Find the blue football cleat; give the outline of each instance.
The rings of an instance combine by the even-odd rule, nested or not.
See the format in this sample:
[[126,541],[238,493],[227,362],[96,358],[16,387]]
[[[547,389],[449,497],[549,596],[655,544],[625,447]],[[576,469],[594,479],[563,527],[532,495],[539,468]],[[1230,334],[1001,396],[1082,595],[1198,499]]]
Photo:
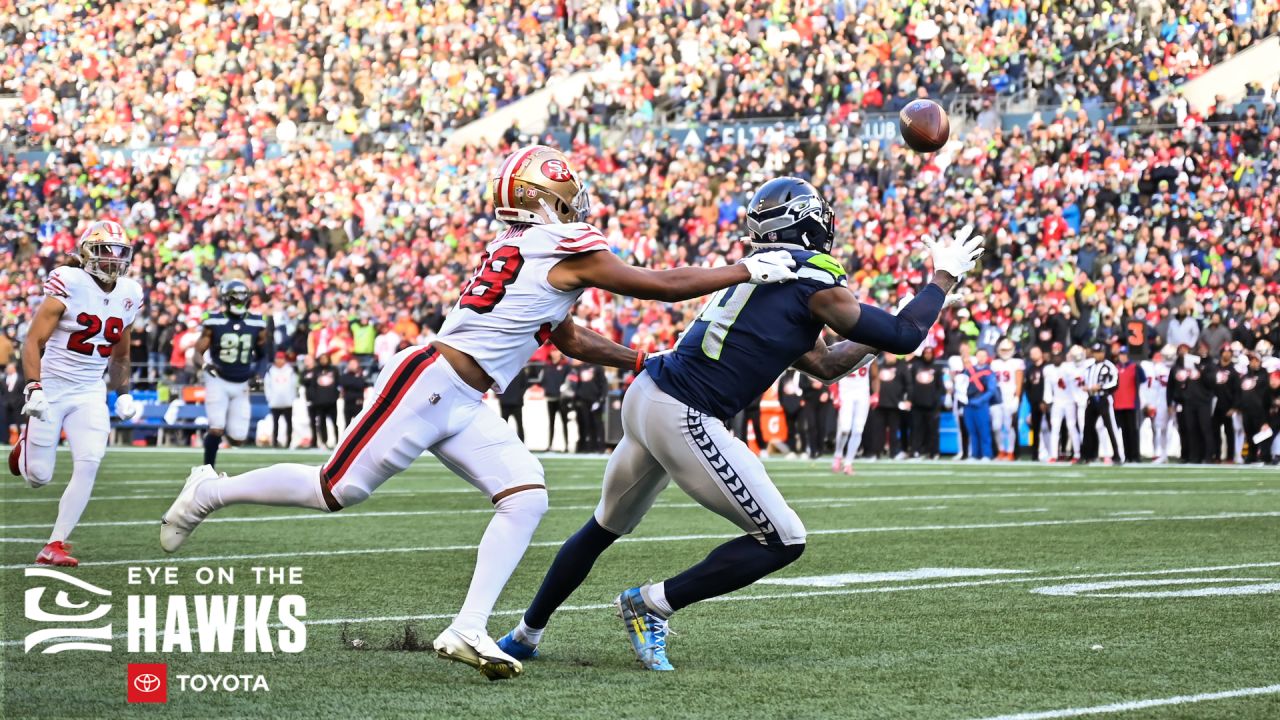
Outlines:
[[510,631],[496,642],[498,646],[504,652],[518,660],[523,661],[531,659],[535,659],[539,657],[539,653],[536,645],[529,645],[515,638],[514,631]]
[[633,587],[620,594],[615,601],[618,611],[618,616],[623,620],[626,631],[638,660],[649,670],[662,671],[671,671],[675,669],[668,660],[666,653],[666,641],[668,634],[668,620],[646,606],[639,587]]

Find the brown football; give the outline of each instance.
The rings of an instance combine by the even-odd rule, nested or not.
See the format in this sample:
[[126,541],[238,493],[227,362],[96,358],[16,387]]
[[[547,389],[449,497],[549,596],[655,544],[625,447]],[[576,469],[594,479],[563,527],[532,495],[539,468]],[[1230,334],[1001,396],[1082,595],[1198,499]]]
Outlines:
[[944,109],[936,102],[926,99],[916,99],[900,111],[900,132],[907,145],[917,152],[928,153],[936,152],[946,144],[949,138],[949,119]]

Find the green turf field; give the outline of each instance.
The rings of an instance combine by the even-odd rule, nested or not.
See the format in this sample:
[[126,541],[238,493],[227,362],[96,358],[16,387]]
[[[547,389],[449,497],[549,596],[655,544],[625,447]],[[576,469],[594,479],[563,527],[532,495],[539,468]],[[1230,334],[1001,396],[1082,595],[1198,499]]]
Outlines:
[[[1280,472],[1272,468],[1078,467],[1023,464],[862,463],[857,477],[832,476],[826,463],[771,461],[768,467],[810,530],[807,554],[769,582],[676,614],[670,654],[677,673],[645,673],[635,663],[610,603],[621,588],[682,570],[736,530],[670,488],[636,534],[604,555],[590,580],[551,623],[539,659],[518,680],[492,684],[470,668],[394,648],[409,632],[427,647],[463,599],[477,542],[490,513],[487,500],[427,458],[361,506],[335,515],[280,508],[231,508],[201,527],[179,556],[166,557],[157,546],[158,521],[200,451],[125,451],[108,454],[93,499],[73,540],[83,564],[75,575],[112,591],[113,652],[23,653],[23,637],[42,626],[23,618],[23,591],[50,582],[23,574],[48,533],[70,465],[64,453],[54,485],[34,492],[10,477],[0,493],[4,717],[320,717],[629,718],[1051,718],[1114,710],[1133,718],[1280,718]],[[230,654],[128,653],[124,638],[127,594],[299,594],[307,600],[308,643],[302,653],[250,654]],[[489,625],[495,638],[510,629],[562,540],[585,521],[597,499],[602,459],[545,458],[553,505]],[[166,707],[125,703],[126,663],[168,662],[170,693]],[[180,692],[176,674],[262,674],[270,692]],[[301,588],[255,588],[251,566],[303,567]],[[181,583],[175,587],[128,586],[128,567],[177,566]],[[193,578],[198,566],[235,568],[235,587],[200,587]],[[270,463],[272,454],[224,451],[221,469],[232,472]]]

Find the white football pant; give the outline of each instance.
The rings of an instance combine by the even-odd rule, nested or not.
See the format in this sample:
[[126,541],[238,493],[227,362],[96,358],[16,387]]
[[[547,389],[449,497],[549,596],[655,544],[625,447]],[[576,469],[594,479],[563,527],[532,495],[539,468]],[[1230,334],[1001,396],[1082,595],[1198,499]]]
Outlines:
[[209,427],[214,430],[224,430],[226,436],[237,442],[243,442],[248,434],[251,412],[249,382],[232,382],[207,374],[205,385],[206,393],[205,404]]
[[595,511],[595,519],[604,529],[621,536],[633,531],[671,479],[698,503],[730,521],[762,543],[789,545],[803,544],[807,533],[799,518],[773,484],[759,458],[719,420],[695,410],[662,391],[644,371],[625,393],[622,410],[623,438],[608,460],[601,499]]

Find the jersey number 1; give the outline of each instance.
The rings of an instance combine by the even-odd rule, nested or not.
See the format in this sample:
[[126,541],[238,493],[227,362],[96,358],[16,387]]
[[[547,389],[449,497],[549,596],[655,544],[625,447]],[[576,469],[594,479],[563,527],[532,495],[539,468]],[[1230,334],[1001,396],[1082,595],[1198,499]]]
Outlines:
[[489,313],[506,294],[508,284],[514,281],[523,265],[524,261],[517,247],[509,245],[500,248],[482,259],[481,265],[473,278],[463,290],[459,299],[459,306],[471,309],[480,314]]
[[[107,357],[111,355],[113,347],[119,342],[123,334],[124,324],[122,319],[117,317],[110,317],[103,319],[82,311],[75,320],[85,329],[69,334],[67,345],[69,350],[84,355],[92,355],[96,352],[100,356]],[[100,345],[90,342],[100,331],[107,344]]]

